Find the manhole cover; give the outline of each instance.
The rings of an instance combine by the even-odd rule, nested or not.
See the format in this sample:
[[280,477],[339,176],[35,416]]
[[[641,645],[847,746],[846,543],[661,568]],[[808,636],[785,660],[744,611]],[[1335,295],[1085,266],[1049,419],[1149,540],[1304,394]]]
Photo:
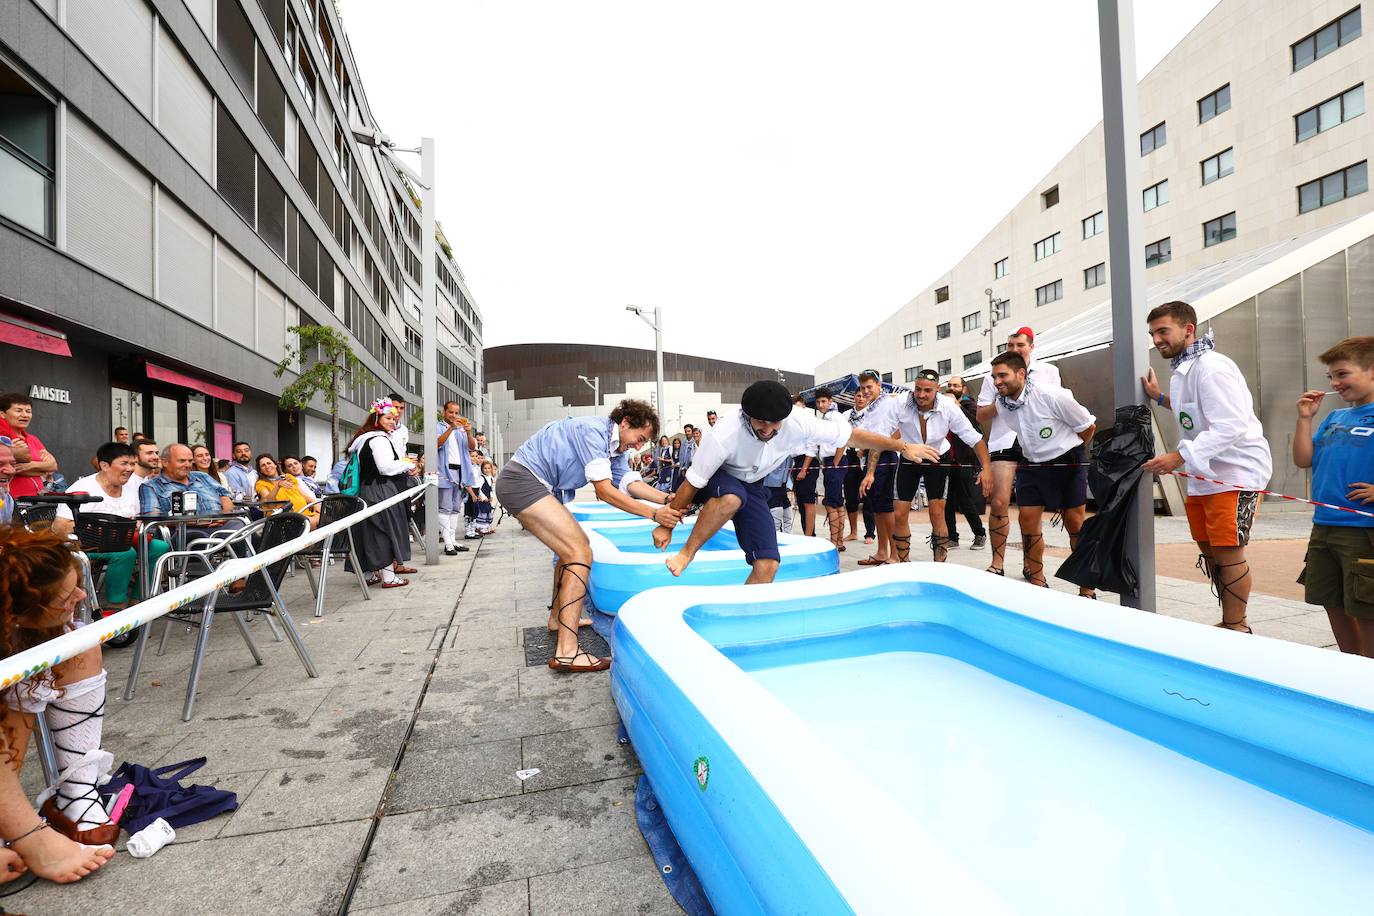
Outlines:
[[[523,640],[527,667],[545,667],[553,654],[556,643],[556,633],[550,632],[542,626],[523,629]],[[579,648],[598,657],[609,657],[611,654],[608,642],[587,626],[579,630]]]

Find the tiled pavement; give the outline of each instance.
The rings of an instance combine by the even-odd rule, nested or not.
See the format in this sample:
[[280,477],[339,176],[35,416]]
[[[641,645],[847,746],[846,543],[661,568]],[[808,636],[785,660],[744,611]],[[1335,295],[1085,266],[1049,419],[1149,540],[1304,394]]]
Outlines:
[[[179,721],[194,634],[176,626],[163,657],[149,651],[134,701],[119,698],[131,652],[107,651],[112,690],[105,741],[117,758],[155,765],[205,755],[209,762],[196,778],[239,793],[239,811],[180,831],[177,842],[146,861],[120,854],[108,868],[74,886],[38,884],[0,901],[10,911],[49,916],[102,913],[326,916],[344,911],[379,916],[434,914],[655,914],[680,912],[666,894],[634,820],[633,791],[639,768],[631,750],[616,743],[616,715],[604,674],[563,676],[525,664],[519,631],[544,621],[550,568],[547,551],[509,520],[471,552],[420,571],[405,590],[376,591],[366,603],[350,577],[334,575],[325,617],[316,621],[304,574],[289,579],[286,595],[321,675],[308,679],[287,644],[273,642],[262,620],[251,624],[266,661],[257,667],[228,620],[214,626],[194,720]],[[1256,595],[1250,614],[1258,633],[1323,646],[1332,642],[1322,613],[1292,601]],[[1218,619],[1215,600],[1189,567],[1159,580],[1160,612],[1205,623]],[[1300,520],[1276,518],[1257,528],[1257,537],[1290,538],[1304,530]],[[989,554],[964,546],[950,560],[982,568]],[[1178,521],[1160,520],[1160,541],[1180,540]],[[842,565],[848,570],[869,551],[851,543]],[[515,771],[532,768],[541,772],[523,783]],[[1062,532],[1054,530],[1049,545],[1067,546]],[[1013,550],[1006,568],[1020,568]]]

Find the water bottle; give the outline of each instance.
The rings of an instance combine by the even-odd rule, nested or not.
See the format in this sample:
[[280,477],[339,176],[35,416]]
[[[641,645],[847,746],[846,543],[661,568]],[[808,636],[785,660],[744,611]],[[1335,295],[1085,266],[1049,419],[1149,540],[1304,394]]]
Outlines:
[[146,858],[151,856],[168,843],[175,839],[175,832],[165,819],[158,818],[146,827],[129,837],[127,844],[127,850],[130,855],[137,858]]

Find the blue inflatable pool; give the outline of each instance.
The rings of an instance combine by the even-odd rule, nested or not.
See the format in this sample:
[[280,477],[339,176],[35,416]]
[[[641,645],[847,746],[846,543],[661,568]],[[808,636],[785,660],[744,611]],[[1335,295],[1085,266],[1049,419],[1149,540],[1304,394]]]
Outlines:
[[[566,504],[568,509],[578,522],[595,521],[624,521],[639,520],[643,518],[603,502],[593,500],[573,502]],[[640,500],[647,506],[654,505],[646,501]]]
[[[674,528],[673,538],[665,552],[655,548],[650,537],[655,523],[642,519],[619,522],[593,522],[582,525],[591,543],[593,558],[590,586],[593,606],[604,613],[615,614],[629,598],[645,590],[668,585],[739,585],[749,576],[750,567],[738,545],[732,524],[728,523],[704,545],[682,576],[675,578],[665,565],[666,558],[680,548],[691,532],[695,519],[689,518]],[[831,543],[822,539],[780,533],[778,537],[781,559],[776,580],[787,581],[833,575],[839,571],[838,553]]]
[[632,597],[618,615],[611,690],[645,772],[717,912],[724,914],[801,913],[1271,914],[1371,912],[1374,881],[1374,664],[1368,660],[1077,599],[958,566],[920,563],[767,586],[664,589]]

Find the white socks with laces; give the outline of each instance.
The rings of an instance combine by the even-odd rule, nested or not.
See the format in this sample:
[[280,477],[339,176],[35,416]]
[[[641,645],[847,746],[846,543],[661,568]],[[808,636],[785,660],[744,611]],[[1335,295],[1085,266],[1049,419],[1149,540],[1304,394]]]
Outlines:
[[97,787],[113,762],[113,756],[100,749],[106,691],[106,672],[102,670],[99,674],[56,689],[57,696],[49,702],[43,713],[52,734],[59,777],[55,795],[57,808],[83,831],[108,824],[109,817],[100,800]]

